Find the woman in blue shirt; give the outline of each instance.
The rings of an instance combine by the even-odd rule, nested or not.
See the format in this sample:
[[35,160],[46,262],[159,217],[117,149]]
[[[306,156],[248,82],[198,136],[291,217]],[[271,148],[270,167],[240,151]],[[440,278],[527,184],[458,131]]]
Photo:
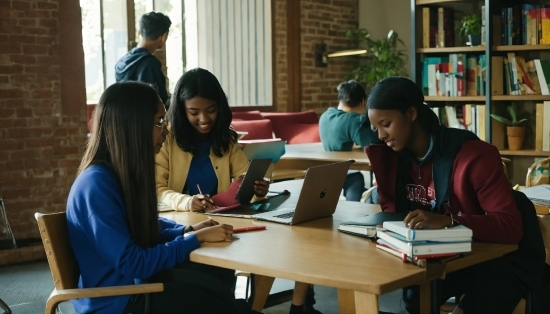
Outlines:
[[148,84],[137,82],[114,83],[105,90],[94,112],[92,132],[78,172],[78,176],[71,189],[67,204],[67,219],[70,241],[80,269],[79,288],[125,285],[147,281],[164,281],[164,292],[143,295],[77,299],[72,301],[77,313],[141,313],[147,311],[146,304],[151,312],[221,312],[236,311],[230,289],[212,289],[212,282],[217,279],[187,266],[190,252],[199,247],[201,242],[230,241],[234,227],[207,220],[192,226],[183,226],[158,216],[155,182],[155,154],[159,152],[167,134],[164,107],[155,89]]

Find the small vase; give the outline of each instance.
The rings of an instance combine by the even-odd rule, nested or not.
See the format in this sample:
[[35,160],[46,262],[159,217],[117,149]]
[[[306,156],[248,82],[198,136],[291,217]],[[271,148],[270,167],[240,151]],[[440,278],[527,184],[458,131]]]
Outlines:
[[470,45],[471,46],[480,46],[481,44],[481,35],[475,35],[469,34],[468,37]]
[[524,137],[525,129],[524,127],[507,127],[507,133],[509,150],[514,150],[514,151],[522,149]]

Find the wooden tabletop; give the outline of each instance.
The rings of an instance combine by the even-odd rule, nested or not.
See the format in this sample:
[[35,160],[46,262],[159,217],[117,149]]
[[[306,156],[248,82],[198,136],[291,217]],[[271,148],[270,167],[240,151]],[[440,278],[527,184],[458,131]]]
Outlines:
[[296,169],[305,170],[310,167],[335,162],[344,161],[350,159],[355,160],[355,163],[351,164],[350,169],[370,171],[371,169],[371,165],[365,152],[359,148],[355,148],[351,151],[325,151],[321,142],[317,143],[297,144],[289,144],[285,146],[286,152],[276,164],[275,169]]

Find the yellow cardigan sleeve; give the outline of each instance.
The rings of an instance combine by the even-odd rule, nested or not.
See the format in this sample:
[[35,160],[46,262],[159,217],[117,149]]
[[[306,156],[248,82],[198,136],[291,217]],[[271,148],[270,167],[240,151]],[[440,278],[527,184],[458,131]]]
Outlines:
[[192,199],[191,195],[181,193],[187,178],[189,168],[192,158],[192,154],[185,152],[178,147],[174,138],[169,133],[163,146],[160,151],[156,156],[156,185],[158,201],[165,204],[176,211],[188,211],[187,205]]

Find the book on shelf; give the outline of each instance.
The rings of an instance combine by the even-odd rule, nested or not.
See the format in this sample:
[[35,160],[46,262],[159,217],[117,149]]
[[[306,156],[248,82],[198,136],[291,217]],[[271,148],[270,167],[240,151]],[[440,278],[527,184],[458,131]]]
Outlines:
[[379,231],[377,234],[378,242],[389,245],[410,256],[433,254],[457,253],[471,252],[471,241],[459,242],[443,242],[427,241],[409,242],[400,240],[395,234],[390,231]]
[[438,13],[436,8],[432,7],[422,7],[422,23],[423,29],[422,27],[423,41],[423,48],[436,47],[436,41],[438,26],[438,19],[437,15]]
[[356,235],[369,238],[374,238],[377,233],[377,228],[380,228],[385,221],[395,220],[396,221],[403,221],[407,214],[406,213],[390,212],[379,212],[374,214],[361,217],[357,219],[352,220],[341,223],[337,229],[342,232]]
[[520,4],[509,7],[501,7],[501,15],[493,15],[493,31],[494,45],[541,45],[550,44],[550,6],[538,4]]
[[523,192],[534,204],[536,204],[546,206],[550,206],[550,184],[542,184],[536,186],[528,187],[519,191]]
[[521,88],[521,94],[524,95],[536,94],[535,89],[527,74],[527,66],[525,60],[522,56],[516,56],[515,59],[516,64],[518,72],[518,74],[521,78],[522,83]]
[[535,150],[538,151],[542,151],[543,145],[543,131],[544,119],[543,121],[544,115],[544,103],[538,103],[536,104],[535,113]]
[[541,7],[540,10],[540,44],[545,45],[550,44],[550,7]]
[[454,32],[455,34],[454,25],[454,10],[450,8],[440,7],[437,9],[438,15],[438,23],[437,36],[436,47],[439,48],[450,47],[454,47]]
[[534,59],[535,68],[537,74],[542,95],[550,95],[550,60],[536,59]]
[[403,241],[408,241],[412,242],[417,241],[426,241],[457,242],[470,241],[473,234],[471,229],[463,225],[458,225],[452,228],[438,229],[425,228],[419,229],[410,229],[401,221],[387,221],[383,223],[383,228],[401,236]]
[[544,101],[543,103],[542,122],[543,120],[542,129],[542,151],[550,151],[550,101]]
[[535,94],[542,95],[541,92],[541,88],[540,84],[536,70],[534,60],[530,60],[525,63],[526,67],[527,75],[531,83],[534,90]]

